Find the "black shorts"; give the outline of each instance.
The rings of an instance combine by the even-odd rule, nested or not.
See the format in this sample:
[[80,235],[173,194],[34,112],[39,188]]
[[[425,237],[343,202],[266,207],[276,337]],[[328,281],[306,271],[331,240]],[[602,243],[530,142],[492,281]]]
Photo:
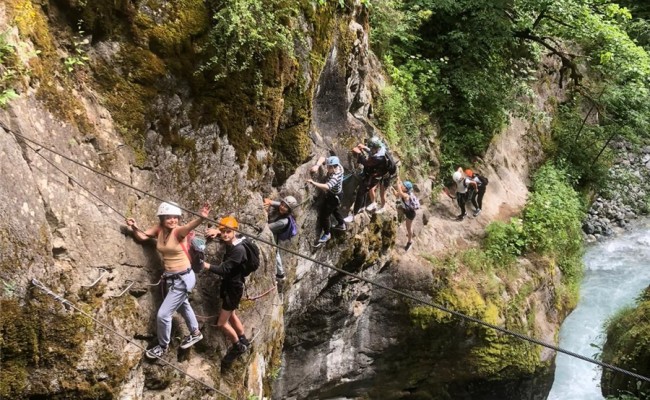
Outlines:
[[222,284],[220,292],[220,296],[222,300],[222,309],[228,311],[232,311],[237,310],[241,299],[243,295],[243,286],[236,286],[226,285]]
[[412,208],[406,207],[408,208],[404,208],[404,212],[407,219],[412,220],[414,220],[416,216],[416,211]]
[[392,182],[393,176],[389,175],[391,174],[385,174],[381,179],[381,183],[384,188],[389,188]]

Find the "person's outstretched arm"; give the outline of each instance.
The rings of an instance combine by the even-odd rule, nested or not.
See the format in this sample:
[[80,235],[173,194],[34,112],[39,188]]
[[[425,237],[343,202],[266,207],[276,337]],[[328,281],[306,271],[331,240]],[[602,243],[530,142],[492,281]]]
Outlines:
[[179,241],[186,237],[190,232],[196,228],[208,217],[211,207],[208,203],[205,203],[202,208],[200,212],[201,217],[195,218],[188,223],[177,228],[176,234]]
[[155,225],[151,227],[144,231],[142,229],[138,228],[134,218],[127,218],[126,221],[127,226],[130,228],[136,241],[145,241],[152,238],[155,238],[159,230],[159,225]]

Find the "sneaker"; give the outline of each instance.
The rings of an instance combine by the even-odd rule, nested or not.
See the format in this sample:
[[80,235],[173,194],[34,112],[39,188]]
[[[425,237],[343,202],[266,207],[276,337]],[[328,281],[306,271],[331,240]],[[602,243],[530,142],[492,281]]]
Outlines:
[[156,346],[150,349],[146,350],[145,354],[147,358],[151,359],[155,359],[160,358],[166,353],[167,349],[168,348],[157,345]]
[[331,234],[329,233],[325,233],[320,237],[319,241],[320,243],[324,243],[331,239]]
[[231,347],[226,354],[222,360],[222,363],[228,366],[234,362],[237,358],[248,350],[248,347],[244,344],[240,340]]
[[190,347],[194,344],[203,339],[203,335],[200,331],[196,331],[198,332],[188,335],[183,339],[179,348],[186,349]]
[[340,231],[346,231],[347,228],[345,223],[341,224],[340,224],[333,226],[332,225],[332,229],[334,229]]
[[376,202],[372,202],[371,204],[366,207],[366,211],[369,212],[371,212],[377,208],[377,204]]
[[281,281],[283,281],[285,279],[285,275],[283,274],[276,274],[276,280]]
[[375,210],[375,214],[380,214],[385,212],[385,209],[382,205],[382,207],[380,207]]
[[241,343],[247,347],[248,349],[250,346],[250,342],[246,337],[245,335],[242,335],[238,337],[240,343]]
[[479,215],[481,213],[481,209],[479,209],[481,208],[477,209],[473,212],[473,216],[475,217]]
[[352,223],[354,220],[354,215],[351,214],[344,218],[344,221],[347,223]]
[[412,242],[411,241],[407,242],[407,243],[405,247],[405,252],[409,250],[411,248],[412,244]]
[[457,216],[456,219],[457,221],[461,221],[465,218],[466,214],[461,214]]

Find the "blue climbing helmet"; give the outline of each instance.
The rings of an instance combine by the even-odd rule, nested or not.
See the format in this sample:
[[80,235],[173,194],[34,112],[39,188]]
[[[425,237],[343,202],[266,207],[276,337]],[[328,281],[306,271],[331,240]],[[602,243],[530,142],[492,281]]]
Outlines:
[[336,156],[331,156],[327,158],[326,163],[327,166],[332,166],[341,165],[340,162],[339,158]]
[[407,191],[410,192],[413,190],[413,184],[409,181],[404,181],[403,184]]

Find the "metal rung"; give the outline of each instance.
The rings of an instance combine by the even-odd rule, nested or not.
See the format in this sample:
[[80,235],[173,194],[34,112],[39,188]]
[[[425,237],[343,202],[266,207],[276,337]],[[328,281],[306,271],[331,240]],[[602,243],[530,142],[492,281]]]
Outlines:
[[143,285],[150,286],[157,286],[161,283],[162,279],[161,277],[158,282],[154,283],[146,283]]
[[89,285],[80,285],[83,287],[92,287],[96,285],[108,272],[108,271],[103,268],[98,268],[101,273],[99,277],[92,283]]
[[115,298],[118,298],[125,294],[133,285],[136,282],[131,280],[127,280],[124,282],[128,283],[127,287],[119,294],[111,297]]

